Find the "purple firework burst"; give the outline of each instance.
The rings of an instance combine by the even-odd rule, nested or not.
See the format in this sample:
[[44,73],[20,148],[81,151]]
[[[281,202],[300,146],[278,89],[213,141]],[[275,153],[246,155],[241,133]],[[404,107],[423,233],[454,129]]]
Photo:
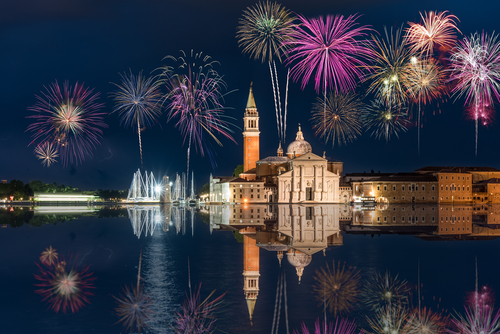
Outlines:
[[[337,316],[335,323],[331,322],[327,323],[325,320],[322,325],[318,317],[314,325],[314,334],[354,334],[357,327],[355,321],[350,321],[347,319],[339,319]],[[311,333],[305,324],[306,323],[302,323],[301,329],[303,334],[309,334]],[[293,334],[300,334],[300,331],[294,330]]]
[[57,81],[47,87],[35,98],[39,101],[27,109],[36,113],[26,118],[35,118],[35,122],[29,125],[27,131],[33,132],[31,144],[42,145],[49,143],[55,146],[60,155],[64,167],[73,162],[77,165],[84,161],[86,155],[92,155],[92,150],[98,145],[103,133],[102,129],[107,127],[103,117],[104,113],[99,111],[104,105],[98,102],[99,93],[94,93],[92,89],[85,88],[83,84],[77,83],[72,87],[66,81],[61,88]]
[[292,78],[296,81],[301,80],[302,90],[314,74],[315,88],[318,93],[321,87],[326,91],[328,87],[335,86],[336,91],[346,92],[354,89],[356,85],[356,78],[363,78],[363,68],[367,65],[366,61],[370,58],[372,52],[366,45],[363,39],[371,29],[367,26],[359,26],[356,20],[360,17],[356,15],[351,15],[346,18],[339,15],[308,19],[298,14],[300,23],[291,35],[291,40],[284,42],[290,47],[287,53],[288,57],[287,62],[296,64],[291,69]]

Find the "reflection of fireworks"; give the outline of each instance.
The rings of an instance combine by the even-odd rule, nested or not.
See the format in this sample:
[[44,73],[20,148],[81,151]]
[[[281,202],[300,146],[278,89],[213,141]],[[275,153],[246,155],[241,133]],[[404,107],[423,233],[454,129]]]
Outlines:
[[29,125],[27,130],[32,132],[33,143],[39,141],[38,145],[46,143],[53,143],[61,156],[63,164],[74,163],[79,164],[85,159],[85,155],[90,155],[102,136],[102,128],[108,127],[103,121],[103,113],[98,112],[103,105],[97,102],[99,94],[92,91],[77,82],[73,88],[66,81],[61,89],[57,81],[46,88],[46,92],[42,92],[42,96],[37,96],[38,103],[27,109],[37,114],[28,117],[37,121]]
[[[335,322],[335,327],[332,322],[328,323],[324,322],[321,325],[319,317],[314,324],[315,328],[313,334],[354,334],[356,331],[356,325],[355,321],[348,321],[348,319],[341,319],[337,318]],[[302,323],[301,330],[302,328],[302,334],[311,334],[305,323]],[[294,330],[293,334],[300,334],[298,330]]]
[[330,312],[335,315],[340,314],[347,313],[353,309],[358,301],[360,273],[355,267],[350,267],[346,268],[345,262],[342,266],[339,261],[336,267],[333,261],[332,270],[326,264],[326,270],[323,268],[316,270],[314,278],[316,282],[312,289],[316,292],[316,299],[320,302],[319,306],[325,303],[325,307],[328,307]]
[[150,319],[152,312],[150,308],[153,304],[152,300],[148,295],[143,292],[143,286],[137,287],[125,287],[122,294],[118,297],[112,296],[117,302],[117,306],[115,309],[120,321],[126,328],[131,330],[136,329],[140,332],[142,328],[147,327],[146,321]]
[[146,78],[140,72],[136,77],[133,73],[125,74],[120,74],[122,81],[121,85],[115,84],[118,90],[112,94],[116,103],[113,112],[118,112],[121,118],[121,121],[127,128],[128,126],[135,127],[137,123],[137,130],[139,138],[139,144],[141,160],[142,165],[142,153],[141,130],[143,127],[153,125],[161,113],[160,104],[161,95],[158,84],[152,77]]
[[200,294],[201,288],[201,283],[196,291],[192,294],[190,291],[189,296],[186,291],[186,298],[181,306],[182,314],[177,312],[174,328],[174,332],[179,334],[184,333],[212,333],[215,329],[214,327],[217,320],[215,314],[216,310],[220,307],[222,299],[226,293],[225,293],[211,301],[209,300],[215,292],[215,290],[203,301],[201,302]]
[[406,325],[406,333],[411,334],[437,334],[445,332],[446,320],[441,314],[433,312],[429,309],[424,308],[421,310],[416,309],[413,313],[409,318]]
[[371,51],[359,38],[364,37],[369,29],[368,26],[357,26],[358,16],[352,15],[345,18],[341,16],[327,16],[325,21],[323,17],[308,19],[299,15],[300,24],[291,35],[292,39],[288,44],[292,47],[288,53],[288,63],[299,61],[292,69],[292,75],[295,80],[301,79],[303,89],[315,71],[315,89],[319,92],[322,85],[326,92],[327,86],[335,86],[336,91],[346,92],[355,88],[356,84],[355,79],[363,77],[362,67],[366,66],[365,60],[371,55]]
[[238,42],[239,46],[243,47],[243,53],[248,53],[255,59],[261,59],[263,62],[267,60],[271,62],[274,55],[281,61],[281,49],[293,30],[292,17],[289,11],[276,2],[272,3],[268,0],[264,3],[259,3],[252,7],[244,11],[243,17],[239,21],[239,25],[237,33]]
[[387,143],[390,139],[391,135],[394,135],[399,138],[399,132],[407,132],[406,124],[409,123],[407,114],[403,112],[407,109],[401,106],[397,107],[386,106],[381,100],[374,100],[371,104],[366,107],[362,116],[364,123],[364,125],[367,131],[371,130],[372,131],[371,135],[378,139],[384,137]]
[[336,94],[330,91],[326,104],[326,108],[324,108],[322,99],[318,97],[316,102],[313,107],[311,120],[317,136],[320,135],[324,137],[326,143],[331,139],[333,147],[336,140],[339,146],[348,142],[352,142],[355,138],[362,133],[362,123],[360,119],[361,111],[364,107],[362,101],[354,94]]
[[487,305],[493,307],[494,301],[495,300],[493,292],[490,290],[492,289],[487,286],[483,286],[480,291],[476,291],[467,293],[466,299],[466,303],[471,306],[478,305],[478,306]]
[[[498,35],[479,34],[475,33],[469,38],[464,38],[454,50],[451,55],[450,62],[450,70],[452,71],[449,81],[455,81],[456,85],[452,91],[457,97],[465,96],[465,104],[474,105],[476,114],[480,113],[479,108],[480,106],[493,103],[493,96],[500,102],[500,43],[497,42]],[[476,115],[476,156],[477,154],[478,120],[480,116]]]
[[88,297],[94,294],[89,290],[94,288],[92,283],[96,278],[92,276],[93,272],[89,272],[89,266],[85,267],[79,271],[72,265],[70,269],[67,269],[67,263],[63,261],[53,263],[52,267],[44,263],[44,266],[37,264],[40,270],[39,274],[34,276],[40,283],[34,285],[42,288],[34,291],[44,297],[42,301],[46,300],[50,308],[57,313],[61,310],[65,314],[69,308],[74,313],[86,304],[90,304]]
[[408,298],[409,288],[405,285],[407,284],[406,280],[399,280],[397,275],[393,278],[387,270],[385,274],[377,273],[371,277],[371,279],[366,282],[363,287],[363,295],[365,304],[372,310],[376,310],[384,307],[388,305],[405,304],[408,302]]
[[48,142],[47,142],[39,144],[35,149],[34,152],[38,159],[42,160],[42,164],[45,166],[50,167],[50,165],[58,161],[55,159],[59,156],[58,151],[56,146]]
[[369,324],[374,332],[380,334],[403,334],[407,333],[405,326],[405,321],[412,322],[412,318],[408,316],[407,310],[403,307],[397,305],[393,305],[382,308],[377,310],[374,318],[367,318]]
[[493,306],[485,305],[473,305],[469,306],[465,306],[466,315],[464,316],[460,314],[454,319],[452,321],[459,331],[456,332],[449,329],[449,333],[454,334],[494,334],[500,332],[500,310],[494,311]]
[[372,81],[367,93],[373,93],[387,105],[404,104],[408,98],[407,85],[407,75],[406,70],[410,62],[411,54],[405,46],[405,42],[401,36],[401,30],[398,29],[389,35],[385,27],[385,39],[372,35],[373,43],[369,46],[372,50],[374,63],[368,67],[372,70],[368,78]]
[[455,15],[448,15],[446,11],[438,13],[432,11],[428,12],[420,13],[423,23],[420,24],[409,22],[410,28],[408,28],[406,36],[414,52],[420,51],[428,55],[432,54],[436,46],[448,50],[454,46],[457,38],[455,32],[455,31],[459,31],[456,25],[459,20]]
[[58,254],[54,248],[53,249],[51,245],[43,252],[42,251],[40,258],[39,258],[41,263],[46,265],[48,266],[52,266],[58,259]]
[[[222,104],[224,96],[222,89],[226,86],[221,76],[212,68],[212,62],[207,62],[211,57],[205,56],[201,65],[197,65],[186,61],[184,52],[184,57],[176,58],[169,56],[168,59],[173,59],[182,63],[179,67],[182,71],[186,70],[188,74],[171,74],[171,68],[164,67],[165,82],[169,91],[167,97],[169,101],[167,106],[168,112],[168,121],[178,117],[176,124],[184,138],[184,142],[188,141],[187,162],[187,172],[189,176],[189,164],[191,147],[194,143],[195,149],[200,150],[202,157],[207,149],[207,143],[203,133],[206,133],[222,146],[216,135],[220,134],[233,141],[228,123],[222,120],[224,108]],[[201,59],[201,54],[196,54],[194,61]]]

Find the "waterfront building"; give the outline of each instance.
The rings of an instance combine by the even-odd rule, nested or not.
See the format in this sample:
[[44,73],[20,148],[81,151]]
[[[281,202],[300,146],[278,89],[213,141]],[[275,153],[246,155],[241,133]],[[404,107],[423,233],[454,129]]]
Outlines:
[[[279,143],[276,155],[260,159],[260,140],[259,117],[253,93],[251,86],[243,119],[244,123],[243,140],[243,172],[237,177],[210,177],[210,202],[215,203],[337,203],[345,200],[340,194],[339,184],[341,175],[343,171],[343,163],[339,161],[328,160],[323,152],[323,157],[313,154],[311,145],[305,140],[299,124],[295,140],[288,145],[285,157],[281,143]],[[345,188],[342,196],[347,196],[349,192]]]

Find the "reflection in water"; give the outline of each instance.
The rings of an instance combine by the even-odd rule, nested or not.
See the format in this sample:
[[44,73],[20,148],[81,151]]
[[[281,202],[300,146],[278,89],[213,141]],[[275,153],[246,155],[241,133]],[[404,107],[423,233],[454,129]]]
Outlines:
[[[310,332],[305,323],[302,323],[301,329],[303,334],[308,334],[312,333],[317,334],[355,334],[357,331],[357,326],[354,320],[350,321],[347,319],[337,319],[335,323],[333,322],[326,322],[326,319],[321,323],[319,317],[314,324],[314,332]],[[292,334],[299,334],[299,332],[295,330]],[[363,333],[363,331],[360,332]]]
[[407,280],[398,280],[398,274],[394,278],[387,270],[385,274],[377,273],[370,278],[363,286],[363,295],[364,303],[372,310],[376,310],[390,305],[394,305],[398,304],[403,305],[408,303],[409,288],[407,286]]
[[334,316],[341,315],[346,315],[353,310],[359,301],[361,272],[354,267],[346,267],[346,264],[341,265],[338,261],[336,266],[333,262],[332,271],[327,263],[325,268],[317,269],[314,278],[316,282],[313,286],[313,289],[316,294],[316,298],[319,302],[319,305],[324,305],[325,310],[327,307]]
[[61,310],[64,314],[69,310],[74,313],[87,304],[90,304],[89,296],[95,295],[90,290],[96,288],[92,285],[96,279],[89,270],[89,266],[84,267],[78,271],[77,266],[77,257],[71,257],[67,263],[65,259],[59,260],[55,249],[50,246],[40,257],[41,264],[36,263],[39,269],[39,274],[34,275],[35,279],[40,282],[34,285],[42,288],[34,291],[44,297],[41,301],[46,301],[51,309],[57,313]]
[[433,334],[444,333],[446,327],[448,323],[448,318],[443,316],[439,313],[434,312],[430,309],[425,307],[421,309],[415,309],[413,313],[409,317],[409,319],[407,319],[406,330],[407,333],[424,333]]

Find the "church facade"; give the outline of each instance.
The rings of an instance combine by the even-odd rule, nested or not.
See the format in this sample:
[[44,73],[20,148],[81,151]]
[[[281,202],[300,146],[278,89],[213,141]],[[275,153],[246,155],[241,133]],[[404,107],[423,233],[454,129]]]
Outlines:
[[237,177],[210,177],[210,201],[214,203],[339,203],[344,201],[341,197],[339,186],[340,179],[343,169],[343,163],[338,161],[330,161],[324,156],[319,156],[313,153],[311,145],[305,140],[299,124],[295,140],[289,144],[285,156],[280,142],[276,155],[260,159],[260,140],[259,117],[251,86],[244,116],[243,147],[243,172]]

